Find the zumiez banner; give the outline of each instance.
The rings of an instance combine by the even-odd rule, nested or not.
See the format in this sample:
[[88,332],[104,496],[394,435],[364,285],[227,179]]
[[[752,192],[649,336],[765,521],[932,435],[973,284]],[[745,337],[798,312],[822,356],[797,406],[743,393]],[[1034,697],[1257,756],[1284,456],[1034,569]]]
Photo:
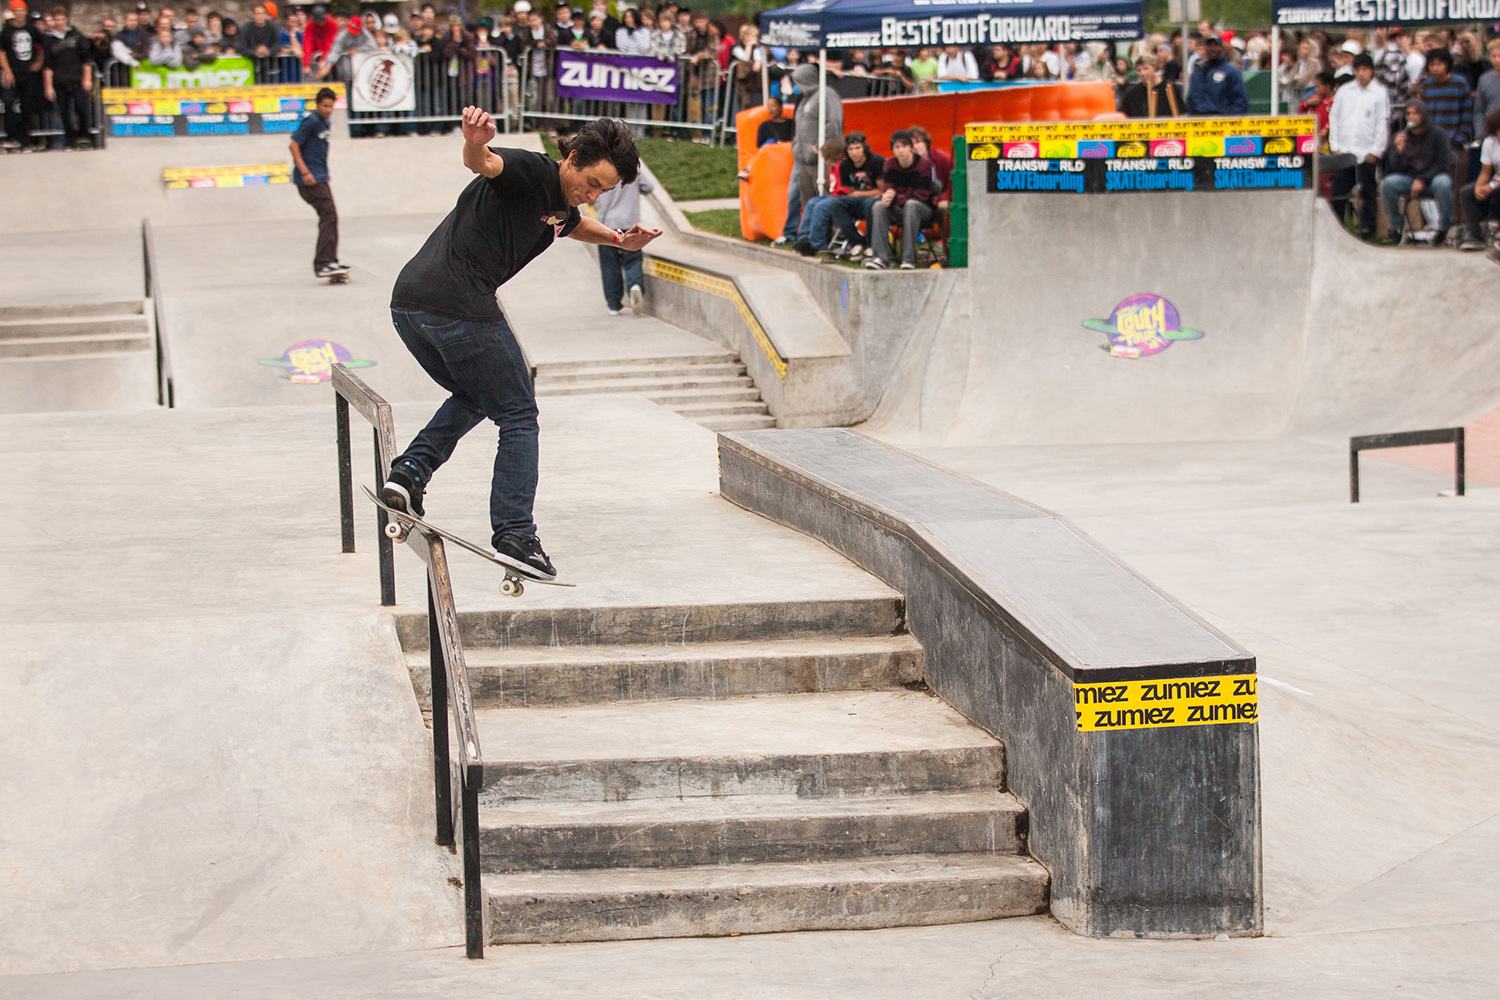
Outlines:
[[805,48],[856,48],[900,46],[904,47],[1135,39],[1143,34],[1140,0],[1085,0],[1079,3],[1058,0],[809,0],[761,14],[763,37],[768,44]]
[[172,89],[246,87],[255,84],[253,63],[248,57],[224,56],[191,70],[144,64],[130,69],[131,89]]
[[1313,182],[1313,154],[1317,144],[1313,117],[1247,117],[1226,118],[1138,119],[1128,121],[995,124],[976,123],[965,126],[969,160],[987,162],[986,191],[993,193],[1101,194],[1163,191],[1200,192],[1235,190],[1311,189]]
[[1500,20],[1500,0],[1333,0],[1273,0],[1273,20],[1276,25],[1425,25]]
[[661,60],[651,57],[558,49],[556,59],[558,96],[578,99],[661,104],[674,104],[678,101],[679,72],[677,60]]

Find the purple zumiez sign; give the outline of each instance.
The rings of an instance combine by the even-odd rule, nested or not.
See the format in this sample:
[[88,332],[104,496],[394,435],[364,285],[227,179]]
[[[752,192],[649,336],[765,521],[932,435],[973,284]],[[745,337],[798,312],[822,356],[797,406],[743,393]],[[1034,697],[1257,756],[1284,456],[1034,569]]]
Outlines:
[[677,103],[680,66],[676,60],[663,61],[651,57],[580,51],[557,50],[557,92],[559,96],[578,99],[663,104]]

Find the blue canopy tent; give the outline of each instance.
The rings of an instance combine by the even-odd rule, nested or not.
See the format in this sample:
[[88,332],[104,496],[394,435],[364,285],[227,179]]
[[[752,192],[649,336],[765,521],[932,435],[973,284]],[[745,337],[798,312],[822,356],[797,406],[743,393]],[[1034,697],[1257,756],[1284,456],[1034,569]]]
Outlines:
[[1279,114],[1278,72],[1281,28],[1286,27],[1353,27],[1443,25],[1500,20],[1500,0],[1273,0],[1272,63],[1272,114]]
[[[854,0],[801,0],[788,6],[760,13],[762,40],[766,45],[819,49],[819,136],[824,133],[827,49],[958,46],[1129,40],[1143,36],[1142,0]],[[818,170],[818,190],[824,189],[824,170],[820,151]]]

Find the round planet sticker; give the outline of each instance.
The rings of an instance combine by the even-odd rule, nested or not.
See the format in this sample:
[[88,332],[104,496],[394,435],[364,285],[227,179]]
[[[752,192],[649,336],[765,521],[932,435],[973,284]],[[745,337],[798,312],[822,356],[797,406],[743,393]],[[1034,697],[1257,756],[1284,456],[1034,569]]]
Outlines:
[[280,359],[261,359],[258,364],[283,368],[282,377],[296,383],[313,384],[331,381],[331,368],[334,363],[341,363],[350,368],[360,368],[373,366],[375,361],[353,358],[348,350],[335,342],[324,340],[308,340],[289,346]]
[[1138,358],[1160,353],[1176,341],[1202,339],[1203,331],[1182,327],[1177,309],[1169,300],[1155,294],[1138,294],[1125,299],[1116,306],[1107,320],[1092,319],[1083,321],[1083,327],[1107,334],[1109,345],[1100,345],[1115,357]]

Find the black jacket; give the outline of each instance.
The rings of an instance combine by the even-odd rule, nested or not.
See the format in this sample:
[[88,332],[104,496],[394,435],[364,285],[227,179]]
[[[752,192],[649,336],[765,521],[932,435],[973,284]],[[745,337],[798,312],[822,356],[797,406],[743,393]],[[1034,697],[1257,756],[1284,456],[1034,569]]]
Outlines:
[[1180,87],[1175,83],[1160,82],[1153,88],[1155,99],[1155,115],[1151,113],[1151,94],[1144,83],[1138,82],[1126,87],[1122,95],[1119,110],[1129,118],[1166,117],[1180,117],[1184,112],[1185,106]]
[[1416,109],[1420,114],[1424,129],[1419,133],[1409,127],[1402,132],[1405,136],[1405,151],[1397,151],[1394,136],[1385,156],[1385,174],[1405,174],[1428,185],[1438,174],[1452,172],[1454,164],[1451,142],[1445,130],[1433,124],[1424,104],[1419,99],[1408,102],[1408,109]]

